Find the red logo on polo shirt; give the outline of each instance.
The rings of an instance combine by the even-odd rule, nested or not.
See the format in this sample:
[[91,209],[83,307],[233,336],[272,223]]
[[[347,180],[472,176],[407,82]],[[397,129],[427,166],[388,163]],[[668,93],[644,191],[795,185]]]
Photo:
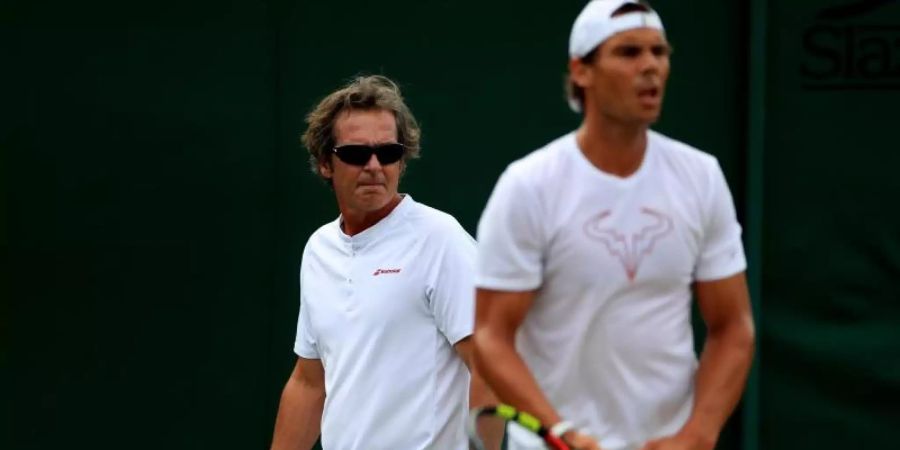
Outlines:
[[402,270],[398,268],[396,269],[377,269],[373,274],[373,276],[377,276],[381,274],[391,274],[398,273]]

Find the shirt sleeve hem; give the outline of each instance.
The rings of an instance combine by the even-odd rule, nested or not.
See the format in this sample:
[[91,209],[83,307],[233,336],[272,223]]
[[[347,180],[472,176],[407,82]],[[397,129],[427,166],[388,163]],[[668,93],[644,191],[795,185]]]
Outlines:
[[539,277],[517,278],[518,279],[503,278],[484,276],[477,276],[475,283],[476,287],[486,289],[505,291],[530,291],[536,289],[541,286],[541,281]]
[[695,281],[704,282],[721,280],[733,276],[746,270],[746,262],[741,262],[741,263],[713,270],[698,271],[695,277]]
[[461,341],[466,338],[470,336],[472,336],[472,332],[462,332],[458,333],[454,333],[452,336],[447,336],[448,342],[453,346],[454,346]]
[[300,344],[295,343],[294,348],[294,352],[300,357],[306,359],[321,359],[318,353],[314,351],[311,351],[308,349],[300,346]]

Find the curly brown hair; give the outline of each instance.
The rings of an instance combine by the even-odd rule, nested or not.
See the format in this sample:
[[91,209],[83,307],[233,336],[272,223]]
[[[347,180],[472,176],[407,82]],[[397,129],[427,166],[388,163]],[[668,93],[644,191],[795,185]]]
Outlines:
[[305,121],[308,126],[301,139],[302,143],[309,152],[310,169],[324,179],[319,170],[319,164],[330,165],[332,150],[335,145],[334,126],[337,118],[341,112],[352,110],[385,110],[393,113],[396,121],[398,142],[405,147],[402,163],[419,156],[421,132],[417,122],[404,100],[397,84],[385,76],[374,75],[356,77],[340,89],[326,96],[306,117]]

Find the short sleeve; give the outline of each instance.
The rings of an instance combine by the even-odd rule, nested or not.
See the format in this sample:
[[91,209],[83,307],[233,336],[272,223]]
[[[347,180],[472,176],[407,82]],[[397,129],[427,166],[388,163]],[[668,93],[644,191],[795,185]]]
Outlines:
[[542,282],[542,265],[544,242],[543,221],[539,199],[532,187],[521,181],[512,165],[500,177],[479,221],[477,237],[478,241],[476,285],[481,288],[508,291],[526,291],[538,288]]
[[737,220],[734,204],[728,185],[720,167],[716,162],[711,174],[711,180],[707,200],[705,204],[705,224],[699,258],[695,269],[694,278],[698,281],[710,281],[725,278],[746,270],[746,260],[741,239],[741,227]]
[[309,308],[307,304],[307,300],[304,294],[303,277],[303,267],[301,262],[300,287],[300,292],[301,302],[298,317],[297,331],[294,346],[294,351],[298,356],[308,359],[321,359],[309,317]]
[[438,328],[451,344],[455,344],[459,341],[472,334],[474,326],[474,279],[475,245],[474,239],[457,223],[443,231],[447,235],[436,238],[435,264],[431,264],[426,294],[428,298],[430,307]]

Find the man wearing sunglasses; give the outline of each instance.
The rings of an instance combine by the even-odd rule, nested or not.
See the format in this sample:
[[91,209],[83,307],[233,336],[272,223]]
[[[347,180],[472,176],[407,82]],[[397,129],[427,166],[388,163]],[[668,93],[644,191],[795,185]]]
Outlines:
[[475,406],[490,401],[478,376],[469,374],[474,309],[473,286],[475,242],[452,216],[414,201],[410,195],[398,193],[398,183],[409,159],[418,157],[420,130],[394,82],[382,76],[359,77],[321,101],[307,117],[308,128],[303,137],[313,171],[329,184],[335,195],[341,216],[318,229],[309,239],[303,253],[300,272],[301,303],[294,351],[299,358],[283,391],[272,445],[272,449],[309,449],[320,434],[324,450],[421,449],[467,450],[465,428],[469,394]]
[[[754,330],[744,272],[746,264],[733,203],[725,178],[715,158],[649,129],[659,116],[669,69],[670,50],[660,18],[647,4],[632,0],[592,0],[574,21],[569,40],[569,105],[584,115],[581,127],[511,164],[500,178],[479,222],[475,344],[478,367],[500,400],[531,413],[575,448],[612,450],[711,450],[743,391],[754,348]],[[691,319],[692,293],[707,328],[707,339],[699,362],[694,353]],[[524,448],[514,435],[510,449]]]

